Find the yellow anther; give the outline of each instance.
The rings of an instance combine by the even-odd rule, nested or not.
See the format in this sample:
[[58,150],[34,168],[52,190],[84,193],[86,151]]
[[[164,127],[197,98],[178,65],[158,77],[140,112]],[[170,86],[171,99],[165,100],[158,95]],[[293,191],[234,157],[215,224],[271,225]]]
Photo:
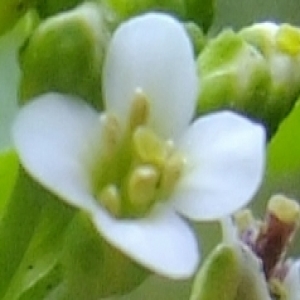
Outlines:
[[133,137],[133,143],[135,151],[138,157],[142,162],[146,163],[153,164],[159,167],[163,165],[168,155],[170,150],[166,143],[162,140],[152,131],[148,128],[144,127],[140,127],[135,130]]
[[160,187],[163,195],[167,195],[171,193],[181,176],[185,165],[185,160],[184,156],[177,152],[177,153],[172,154],[165,163],[164,168],[162,172],[161,183]]
[[121,197],[118,188],[114,185],[110,184],[112,185],[108,185],[101,190],[97,197],[98,202],[114,216],[117,217],[121,216]]
[[273,214],[284,223],[297,223],[299,222],[300,212],[300,208],[298,203],[294,200],[290,199],[283,195],[275,195],[269,200],[268,207],[268,211]]
[[101,116],[102,128],[101,145],[101,149],[103,149],[103,155],[106,156],[112,156],[118,148],[119,143],[121,138],[121,131],[119,123],[116,117],[112,114],[105,114]]
[[148,101],[146,96],[141,89],[136,89],[134,97],[132,102],[131,109],[129,117],[129,122],[130,130],[132,130],[141,125],[145,125],[147,122],[149,117],[150,109],[149,101]]
[[250,209],[245,209],[238,212],[234,215],[234,219],[238,229],[239,229],[240,232],[242,232],[254,226],[256,222]]
[[157,189],[157,186],[159,178],[159,173],[153,166],[140,166],[134,169],[129,179],[128,186],[128,195],[130,204],[135,212],[142,213],[146,211],[150,207],[154,200]]

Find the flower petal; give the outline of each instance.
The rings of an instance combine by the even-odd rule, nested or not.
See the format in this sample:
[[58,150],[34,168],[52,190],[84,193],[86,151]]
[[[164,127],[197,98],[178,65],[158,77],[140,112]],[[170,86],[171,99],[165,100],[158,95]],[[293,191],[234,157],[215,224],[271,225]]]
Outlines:
[[25,168],[36,180],[69,203],[75,206],[88,208],[91,204],[86,201],[86,197],[81,196],[87,194],[91,193],[90,179],[88,175],[88,163],[85,154],[86,148],[89,147],[89,154],[92,155],[93,147],[96,148],[96,144],[91,142],[93,138],[100,130],[99,115],[85,104],[72,97],[56,94],[48,94],[39,97],[23,108],[18,115],[13,130],[13,136],[16,148],[22,163]]
[[145,219],[125,220],[114,219],[105,212],[98,208],[92,212],[94,223],[100,232],[107,240],[134,260],[155,272],[175,279],[188,278],[193,274],[197,266],[199,259],[199,253],[195,236],[187,224],[175,213],[161,206],[155,208]]
[[175,201],[175,205],[178,211],[193,219],[215,219],[230,214],[249,202],[258,188],[261,182],[263,174],[265,157],[265,132],[263,127],[231,112],[222,112],[209,115],[200,119],[193,123],[183,138],[179,143],[179,147],[186,156],[188,160],[187,171],[178,187],[178,191],[174,192]]
[[240,261],[241,267],[241,278],[236,299],[243,299],[246,295],[250,295],[249,299],[272,300],[269,294],[269,290],[265,276],[263,272],[262,264],[260,260],[247,246],[242,243],[241,242],[238,250],[236,247],[236,251],[240,251],[241,255]]
[[105,98],[108,110],[113,110],[124,123],[128,117],[129,109],[137,88],[141,88],[151,102],[151,111],[150,124],[154,130],[161,133],[163,137],[172,137],[179,134],[186,128],[192,117],[195,107],[198,82],[196,72],[196,66],[193,55],[192,47],[184,28],[176,20],[169,16],[157,13],[150,13],[139,17],[134,18],[120,26],[115,33],[110,44],[104,68],[104,85]]
[[289,300],[299,300],[300,298],[299,290],[300,274],[300,260],[298,259],[294,261],[293,261],[291,266],[284,281],[285,290],[287,295],[286,294],[286,299]]

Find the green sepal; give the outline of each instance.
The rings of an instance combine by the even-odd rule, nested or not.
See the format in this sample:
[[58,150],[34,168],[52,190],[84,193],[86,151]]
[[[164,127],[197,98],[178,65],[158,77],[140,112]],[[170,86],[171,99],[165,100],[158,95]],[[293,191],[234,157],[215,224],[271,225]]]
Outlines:
[[232,246],[224,244],[219,244],[206,259],[200,269],[195,278],[191,295],[190,300],[215,300],[219,299],[226,300],[235,300],[240,278],[240,264],[238,254]]
[[187,32],[193,45],[193,46],[195,57],[199,56],[198,55],[203,49],[206,44],[206,36],[205,36],[203,31],[196,23],[192,22],[188,22],[184,24],[184,25]]
[[102,108],[101,81],[102,65],[105,51],[110,35],[106,27],[106,22],[99,6],[92,3],[86,3],[71,11],[59,14],[44,21],[41,24],[32,35],[24,47],[20,57],[20,62],[22,74],[20,89],[21,102],[24,103],[36,96],[48,92],[55,91],[79,96],[92,105],[97,108]]
[[149,274],[149,272],[134,262],[119,251],[107,243],[96,230],[90,221],[88,216],[83,213],[79,213],[72,223],[68,234],[64,251],[63,263],[65,271],[65,280],[64,295],[63,299],[68,299],[85,300],[88,294],[90,300],[98,299],[114,295],[118,295],[127,294],[139,285]]
[[18,158],[16,154],[13,150],[6,150],[0,153],[0,211],[0,219],[1,221],[1,216],[12,193],[17,178],[18,172],[19,163],[18,162]]

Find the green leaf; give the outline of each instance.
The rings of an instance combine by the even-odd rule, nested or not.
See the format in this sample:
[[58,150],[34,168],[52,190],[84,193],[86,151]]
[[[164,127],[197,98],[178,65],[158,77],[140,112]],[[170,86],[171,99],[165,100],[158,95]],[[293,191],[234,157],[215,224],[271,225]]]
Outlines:
[[40,214],[45,201],[42,188],[38,185],[21,169],[19,173],[15,188],[7,205],[0,223],[0,299],[3,299],[10,282],[24,255],[36,226],[38,223]]
[[186,20],[190,20],[196,23],[203,28],[203,29],[206,33],[210,27],[212,23],[215,11],[215,0],[185,0],[186,10],[185,18]]
[[11,195],[17,177],[18,171],[18,159],[16,153],[12,150],[8,150],[1,153],[0,154],[0,208],[0,219],[7,202]]
[[39,218],[39,223],[36,227],[33,235],[26,251],[19,266],[14,275],[4,298],[4,300],[20,299],[21,300],[35,300],[44,299],[63,279],[63,271],[61,263],[61,258],[65,235],[66,230],[74,214],[74,210],[53,196],[50,196],[43,208]]

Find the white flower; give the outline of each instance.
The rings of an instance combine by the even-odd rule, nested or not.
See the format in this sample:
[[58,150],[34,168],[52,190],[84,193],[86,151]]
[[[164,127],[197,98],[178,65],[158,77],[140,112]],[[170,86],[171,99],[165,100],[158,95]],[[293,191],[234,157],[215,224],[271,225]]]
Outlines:
[[199,253],[195,236],[186,222],[177,213],[194,220],[213,219],[231,213],[247,203],[251,198],[260,184],[264,167],[265,133],[262,127],[230,112],[221,112],[204,117],[191,123],[195,108],[198,82],[191,44],[182,26],[170,16],[152,13],[127,21],[115,32],[108,50],[103,77],[103,86],[106,111],[100,115],[81,101],[65,95],[53,94],[43,95],[22,109],[17,118],[13,132],[15,144],[23,165],[36,180],[70,204],[86,211],[102,236],[133,259],[154,271],[172,278],[185,278],[194,273],[199,260]]

